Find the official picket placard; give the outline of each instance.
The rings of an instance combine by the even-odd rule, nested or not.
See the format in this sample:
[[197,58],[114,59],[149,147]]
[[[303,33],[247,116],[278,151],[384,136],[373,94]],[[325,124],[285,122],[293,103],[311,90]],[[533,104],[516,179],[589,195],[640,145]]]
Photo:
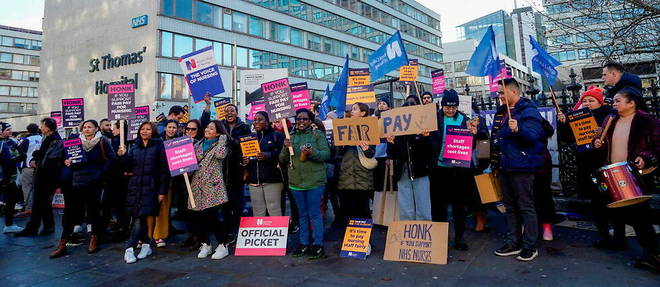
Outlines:
[[311,109],[310,91],[309,90],[306,82],[301,82],[303,83],[290,84],[292,100],[294,105],[294,111],[302,108]]
[[63,127],[62,116],[62,112],[60,111],[53,111],[50,113],[50,117],[54,119],[56,122],[57,127],[58,129]]
[[597,123],[591,111],[587,108],[577,110],[568,112],[566,116],[576,141],[577,147],[580,151],[588,150],[593,148],[592,140],[596,136],[598,127]]
[[185,136],[170,140],[164,141],[165,150],[169,168],[172,177],[199,169],[198,165],[192,138]]
[[84,98],[75,98],[71,99],[61,99],[62,111],[62,120],[64,128],[78,127],[84,120]]
[[212,97],[217,96],[225,92],[225,90],[216,61],[214,57],[213,47],[209,46],[185,55],[178,59],[180,65],[183,72],[190,92],[195,102],[203,101],[204,96],[207,92],[211,94]]
[[116,120],[126,120],[130,119],[134,117],[135,99],[135,89],[133,84],[119,84],[117,85],[112,85],[108,86],[108,98],[107,96],[108,104],[107,103],[108,111],[108,118],[113,121]]
[[356,258],[361,259],[366,259],[369,246],[369,242],[372,228],[372,219],[366,219],[350,218],[345,233],[340,253],[340,257]]
[[409,59],[409,61],[408,65],[402,66],[400,68],[400,74],[399,81],[403,84],[407,85],[411,85],[418,81],[419,75],[419,68],[418,59]]
[[401,107],[386,111],[381,114],[380,125],[383,137],[390,135],[396,136],[414,134],[419,134],[426,130],[430,132],[438,129],[436,113],[436,105],[414,105],[416,106]]
[[447,264],[448,234],[448,223],[444,222],[418,221],[394,221],[388,227],[384,257],[384,260],[437,264]]
[[291,90],[289,84],[288,78],[281,79],[265,83],[261,85],[264,96],[266,106],[266,110],[269,114],[269,118],[273,121],[295,116],[295,110],[291,95]]
[[231,98],[221,98],[221,99],[214,101],[214,106],[216,113],[217,119],[220,120],[224,120],[225,118],[224,111],[227,106],[231,103]]
[[349,73],[347,89],[346,100],[346,110],[350,110],[350,106],[357,102],[368,104],[371,108],[375,107],[376,99],[375,95],[374,88],[370,81],[370,73],[368,67],[363,69],[349,69]]
[[79,137],[75,139],[67,140],[63,141],[64,151],[65,155],[65,159],[70,159],[74,163],[82,163],[86,161],[85,153],[83,152],[82,141]]
[[260,153],[261,152],[258,140],[256,136],[254,135],[248,135],[239,138],[241,150],[244,157],[256,157],[258,153]]
[[439,69],[431,72],[432,84],[432,93],[434,97],[434,98],[439,97],[440,94],[444,93],[444,92],[446,88],[446,84],[444,72],[444,69]]
[[150,106],[140,106],[134,108],[134,115],[136,116],[128,121],[128,127],[127,140],[133,140],[139,137],[139,127],[141,124],[150,120]]
[[236,243],[235,256],[285,256],[286,252],[287,241],[289,220],[289,216],[271,216],[269,217],[241,217],[240,224]]
[[332,125],[333,142],[335,146],[358,145],[360,141],[365,141],[372,145],[376,145],[380,143],[380,132],[378,120],[376,117],[362,117],[358,118],[332,119]]
[[443,150],[443,164],[459,167],[469,168],[472,158],[472,154],[473,134],[467,129],[460,128],[460,126],[450,125],[446,127],[445,136],[445,144]]

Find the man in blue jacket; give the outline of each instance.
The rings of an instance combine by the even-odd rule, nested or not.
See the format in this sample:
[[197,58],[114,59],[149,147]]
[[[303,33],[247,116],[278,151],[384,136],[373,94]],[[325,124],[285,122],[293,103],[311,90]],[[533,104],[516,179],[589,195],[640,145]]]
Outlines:
[[[499,167],[495,171],[498,177],[502,188],[503,202],[506,208],[508,231],[506,244],[494,253],[499,256],[505,256],[518,255],[516,259],[523,261],[530,261],[538,256],[537,246],[538,226],[533,193],[534,174],[541,166],[543,162],[543,151],[545,147],[545,134],[543,128],[543,119],[532,101],[522,97],[518,82],[514,79],[500,80],[498,94],[502,104],[499,108],[504,116],[503,120],[493,126],[493,141],[499,151],[498,156]],[[506,110],[507,106],[511,108],[509,114]]]

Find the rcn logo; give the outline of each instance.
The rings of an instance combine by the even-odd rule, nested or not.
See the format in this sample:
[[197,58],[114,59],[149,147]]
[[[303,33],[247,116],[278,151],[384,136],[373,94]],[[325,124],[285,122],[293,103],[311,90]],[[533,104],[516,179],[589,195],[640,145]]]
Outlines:
[[391,60],[402,55],[403,53],[400,46],[398,41],[395,41],[395,42],[388,44],[386,48],[386,51],[388,59]]
[[263,225],[263,219],[257,219],[257,225]]
[[196,68],[197,67],[195,59],[189,59],[191,60],[187,60],[186,63],[187,70],[191,70]]

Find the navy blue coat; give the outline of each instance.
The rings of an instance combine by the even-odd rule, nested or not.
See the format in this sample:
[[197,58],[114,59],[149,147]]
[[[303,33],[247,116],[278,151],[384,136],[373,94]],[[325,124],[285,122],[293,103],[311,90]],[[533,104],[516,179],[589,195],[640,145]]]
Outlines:
[[82,151],[85,155],[86,161],[82,163],[77,163],[70,166],[72,173],[72,181],[73,187],[81,187],[98,186],[106,180],[113,163],[117,158],[116,154],[112,147],[110,140],[102,136],[98,143],[89,151]]
[[[513,133],[508,124],[508,119],[503,120],[497,129],[493,124],[494,142],[498,149],[499,153],[499,168],[504,171],[523,172],[536,172],[543,166],[543,154],[546,148],[546,133],[543,126],[544,120],[538,111],[536,106],[531,100],[524,98],[520,98],[511,111],[512,117],[518,121],[518,132]],[[502,105],[501,108],[506,110],[506,106]]]
[[269,183],[282,183],[282,174],[278,166],[279,162],[279,155],[282,149],[284,137],[281,133],[275,131],[271,128],[269,128],[262,132],[257,132],[255,135],[258,139],[261,152],[265,154],[267,158],[262,161],[255,159],[249,161],[247,168],[249,174],[248,179],[248,183],[254,184]]
[[145,147],[142,140],[138,140],[132,145],[130,150],[124,157],[124,161],[128,169],[133,175],[129,178],[127,197],[127,208],[128,214],[134,217],[153,215],[157,215],[159,210],[158,195],[166,195],[168,190],[170,175],[162,139],[151,138]]

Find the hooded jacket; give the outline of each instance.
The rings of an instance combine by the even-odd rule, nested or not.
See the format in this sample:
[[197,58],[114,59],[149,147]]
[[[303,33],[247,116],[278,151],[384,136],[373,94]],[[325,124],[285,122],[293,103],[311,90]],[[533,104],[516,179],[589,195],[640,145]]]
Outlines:
[[[325,185],[327,181],[325,163],[330,157],[329,147],[324,133],[317,129],[313,129],[311,126],[302,131],[297,129],[291,132],[291,145],[294,150],[294,156],[290,157],[289,148],[283,148],[279,157],[282,168],[288,168],[289,186],[295,189],[305,190],[319,187]],[[313,153],[303,163],[300,160],[301,147],[306,144],[311,144]]]
[[614,86],[607,90],[605,95],[607,99],[612,100],[615,95],[622,89],[625,87],[633,87],[641,90],[642,88],[641,79],[636,75],[628,73],[623,73],[621,78]]

